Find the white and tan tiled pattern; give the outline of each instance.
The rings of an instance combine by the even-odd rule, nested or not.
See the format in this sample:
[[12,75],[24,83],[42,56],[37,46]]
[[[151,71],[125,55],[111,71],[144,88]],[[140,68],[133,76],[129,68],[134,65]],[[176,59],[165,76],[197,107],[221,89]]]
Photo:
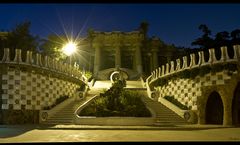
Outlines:
[[25,109],[34,110],[39,110],[46,106],[50,106],[54,103],[56,99],[63,95],[73,96],[74,93],[78,85],[73,83],[46,75],[39,74],[32,72],[21,71],[16,69],[11,69],[6,73],[8,74],[3,74],[1,78],[2,80],[2,109],[9,109],[11,108],[15,110]]
[[161,87],[155,87],[155,88],[159,93],[159,97],[170,96],[174,96],[175,100],[176,99],[183,104],[189,107],[193,110],[197,110],[197,98],[201,96],[202,95],[201,88],[202,87],[206,86],[219,85],[224,85],[227,79],[228,80],[232,78],[225,72],[216,72],[218,73],[214,74],[209,73],[202,77],[198,76],[193,80],[189,79],[178,79],[169,81],[168,84]]

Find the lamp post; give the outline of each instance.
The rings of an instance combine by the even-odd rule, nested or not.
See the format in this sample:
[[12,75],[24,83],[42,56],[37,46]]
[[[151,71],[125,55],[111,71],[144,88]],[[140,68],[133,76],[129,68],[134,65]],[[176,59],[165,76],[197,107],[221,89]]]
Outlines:
[[64,46],[62,50],[65,55],[69,56],[70,60],[70,66],[71,64],[71,55],[76,51],[76,47],[77,47],[75,43],[71,41],[69,42]]

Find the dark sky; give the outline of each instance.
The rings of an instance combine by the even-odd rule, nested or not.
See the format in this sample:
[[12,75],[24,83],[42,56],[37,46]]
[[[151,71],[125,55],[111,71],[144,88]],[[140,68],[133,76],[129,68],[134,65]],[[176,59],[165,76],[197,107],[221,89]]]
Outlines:
[[92,28],[99,31],[110,31],[114,30],[123,31],[131,31],[139,27],[140,23],[145,20],[149,22],[149,31],[148,35],[151,36],[155,35],[168,44],[174,44],[177,46],[181,46],[190,47],[193,40],[201,36],[202,34],[198,27],[201,24],[206,24],[212,32],[213,35],[221,31],[226,31],[230,32],[235,29],[240,29],[240,4],[162,4],[116,4],[86,4],[80,3],[72,4],[22,4],[2,4],[0,6],[0,30],[10,30],[15,27],[17,23],[21,23],[25,20],[29,20],[32,22],[31,29],[31,33],[34,35],[38,35],[44,39],[49,33],[63,34],[64,30],[68,33],[73,32],[73,36],[79,34],[82,36],[86,35],[87,29]]

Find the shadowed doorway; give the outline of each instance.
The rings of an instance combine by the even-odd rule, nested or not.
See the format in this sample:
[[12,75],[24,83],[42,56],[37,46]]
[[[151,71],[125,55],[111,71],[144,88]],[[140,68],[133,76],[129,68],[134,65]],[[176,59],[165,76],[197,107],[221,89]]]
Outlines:
[[221,98],[221,96],[216,92],[212,92],[208,98],[206,106],[205,115],[206,113],[206,124],[223,124],[223,104]]

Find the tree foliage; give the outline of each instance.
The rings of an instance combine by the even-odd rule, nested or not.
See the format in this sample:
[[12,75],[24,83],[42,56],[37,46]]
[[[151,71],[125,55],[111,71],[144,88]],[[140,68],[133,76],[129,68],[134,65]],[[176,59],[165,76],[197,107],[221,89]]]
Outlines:
[[67,56],[62,53],[62,49],[63,45],[67,42],[67,38],[65,36],[61,36],[53,34],[49,34],[51,35],[48,35],[47,39],[42,39],[42,43],[40,47],[41,50],[43,55],[47,55],[52,57],[56,59],[57,60],[62,60],[66,59]]
[[211,34],[211,30],[206,26],[208,25],[202,24],[201,24],[198,29],[202,31],[203,33],[203,35],[199,38],[196,39],[196,40],[192,42],[192,45],[198,45],[202,48],[207,49],[205,48],[209,48],[213,46],[213,40],[210,36]]
[[[15,49],[21,49],[23,53],[22,54],[24,55],[26,51],[30,51],[37,52],[38,50],[39,40],[38,42],[39,38],[40,37],[32,35],[30,32],[31,22],[27,21],[24,22],[16,25],[16,27],[12,29],[12,30],[8,32],[6,36],[6,40],[4,40],[4,48],[9,48],[10,50],[10,58],[13,59],[15,53]],[[1,49],[3,49],[2,47]]]
[[217,49],[221,47],[222,46],[226,46],[231,47],[233,45],[240,44],[240,30],[238,29],[236,29],[230,32],[232,33],[227,32],[229,31],[225,31],[217,32],[213,39],[210,37],[211,33],[211,30],[205,24],[201,24],[199,27],[199,31],[200,29],[203,33],[203,35],[199,38],[192,42],[192,45],[195,46],[197,45],[204,49],[215,48]]

